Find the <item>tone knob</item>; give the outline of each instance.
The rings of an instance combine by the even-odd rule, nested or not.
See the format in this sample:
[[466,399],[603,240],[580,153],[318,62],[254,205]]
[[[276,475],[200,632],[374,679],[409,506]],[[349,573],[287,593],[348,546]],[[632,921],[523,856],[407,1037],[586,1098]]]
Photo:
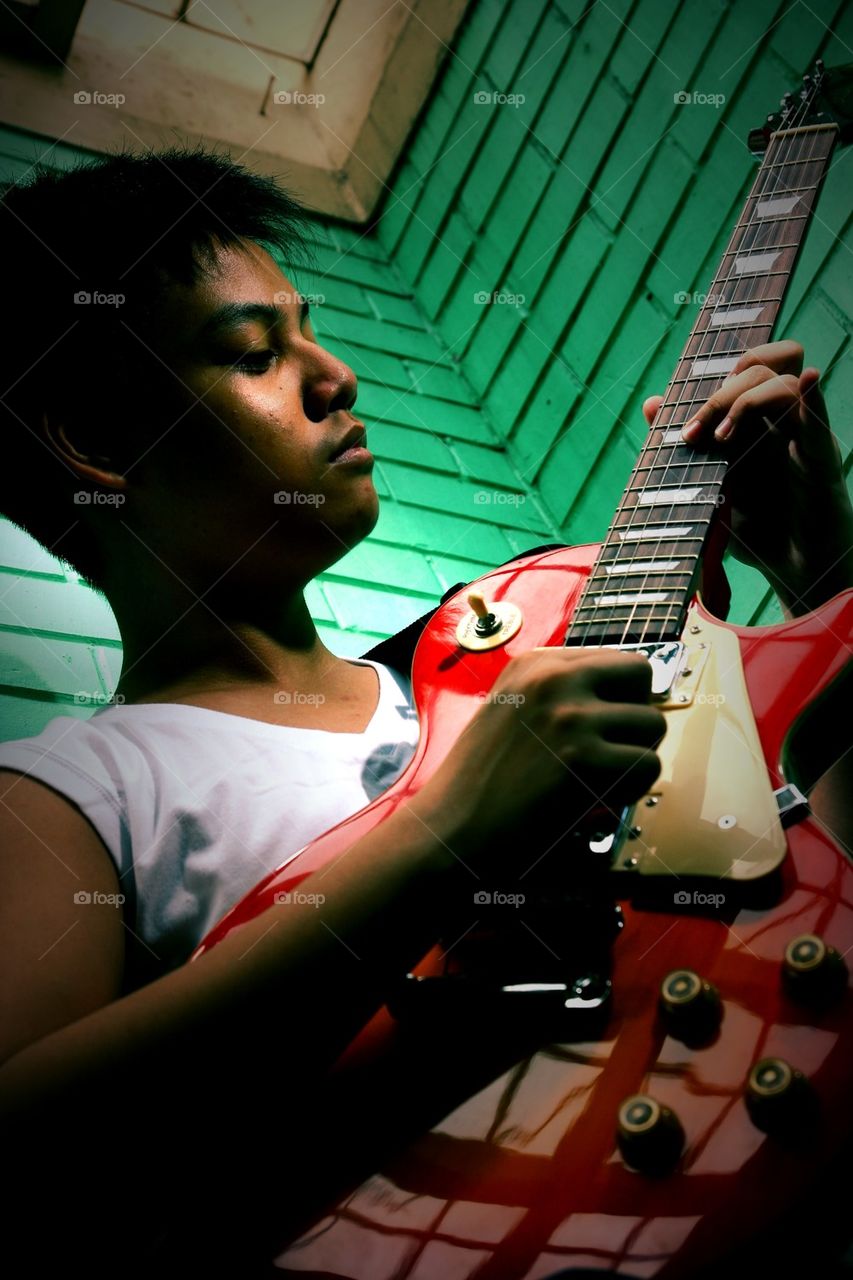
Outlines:
[[816,934],[803,934],[793,939],[785,949],[782,972],[785,989],[790,997],[799,1002],[812,1005],[828,1005],[840,999],[847,987],[848,979],[848,968],[842,956]]
[[719,1026],[722,1016],[722,1006],[717,988],[692,970],[683,969],[670,972],[662,981],[659,994],[659,1008],[668,1030],[679,1039],[690,1041],[699,1041],[711,1038]]
[[752,1120],[756,1127],[768,1133],[783,1135],[798,1132],[813,1122],[816,1117],[816,1098],[804,1074],[780,1058],[767,1058],[755,1063],[748,1077],[746,1089],[746,1104]]
[[685,1137],[680,1123],[673,1112],[653,1098],[640,1094],[626,1098],[621,1104],[618,1115],[617,1142],[625,1163],[640,1172],[662,1174],[670,1171],[676,1164],[684,1147]]

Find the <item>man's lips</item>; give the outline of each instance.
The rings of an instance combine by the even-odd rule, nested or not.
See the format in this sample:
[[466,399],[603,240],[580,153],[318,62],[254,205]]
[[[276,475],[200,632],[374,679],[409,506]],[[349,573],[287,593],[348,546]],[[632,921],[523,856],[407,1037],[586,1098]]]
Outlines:
[[329,461],[335,461],[341,458],[351,450],[356,449],[365,449],[367,440],[364,424],[358,423],[350,429],[336,447],[329,457]]

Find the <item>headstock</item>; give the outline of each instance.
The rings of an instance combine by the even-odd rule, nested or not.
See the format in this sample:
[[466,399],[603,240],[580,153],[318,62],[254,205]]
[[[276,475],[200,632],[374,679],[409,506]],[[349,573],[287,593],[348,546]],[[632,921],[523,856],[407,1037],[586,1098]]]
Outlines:
[[853,139],[853,62],[827,69],[821,59],[816,59],[812,72],[804,74],[799,92],[787,92],[782,99],[779,111],[770,114],[762,127],[749,131],[748,148],[756,155],[762,154],[767,148],[772,133],[782,130],[835,123],[839,126],[839,142],[844,143]]

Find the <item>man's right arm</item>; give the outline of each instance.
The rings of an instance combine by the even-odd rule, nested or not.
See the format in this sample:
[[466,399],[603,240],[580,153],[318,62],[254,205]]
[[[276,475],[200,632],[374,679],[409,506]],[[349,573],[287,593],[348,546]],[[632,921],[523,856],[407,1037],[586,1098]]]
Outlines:
[[[389,983],[412,968],[436,940],[446,919],[448,898],[477,889],[476,867],[494,866],[495,849],[530,851],[530,813],[556,799],[561,827],[588,809],[593,793],[617,808],[648,790],[661,766],[653,748],[664,734],[664,717],[649,704],[650,666],[644,658],[610,651],[558,650],[524,654],[508,663],[494,690],[514,694],[482,705],[422,790],[340,857],[302,882],[306,898],[315,878],[325,900],[269,908],[201,957],[119,999],[118,935],[114,916],[80,918],[66,885],[57,898],[54,858],[34,855],[47,849],[77,871],[77,889],[103,889],[115,875],[107,852],[81,815],[57,796],[43,807],[14,787],[0,808],[1,900],[11,914],[14,936],[0,930],[0,947],[17,976],[9,1007],[12,1029],[0,1075],[0,1102],[7,1167],[14,1171],[3,1254],[26,1248],[29,1236],[10,1237],[43,1208],[66,1264],[78,1253],[90,1271],[126,1245],[129,1222],[164,1226],[170,1212],[185,1231],[196,1224],[202,1238],[238,1237],[262,1212],[271,1150],[298,1185],[300,1171],[285,1133],[267,1134],[261,1117],[270,1102],[302,1119],[323,1106],[327,1070],[384,1001]],[[51,902],[48,936],[35,934],[44,902]],[[51,1001],[56,982],[67,988],[67,1006]],[[63,946],[72,941],[77,950],[64,972]],[[30,1014],[31,1004],[44,1005],[45,1014]]]

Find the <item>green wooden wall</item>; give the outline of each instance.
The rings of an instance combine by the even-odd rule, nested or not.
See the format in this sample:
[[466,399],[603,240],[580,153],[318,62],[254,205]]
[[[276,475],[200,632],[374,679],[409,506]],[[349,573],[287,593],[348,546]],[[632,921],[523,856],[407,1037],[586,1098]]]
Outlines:
[[[335,652],[353,656],[430,607],[447,584],[469,579],[539,541],[592,541],[603,534],[644,436],[641,399],[663,389],[696,314],[690,298],[707,286],[755,169],[743,139],[817,54],[830,64],[851,59],[853,1],[810,3],[638,0],[473,0],[398,166],[375,232],[324,223],[319,275],[299,285],[326,296],[314,319],[319,338],[354,368],[360,381],[358,408],[370,428],[384,510],[374,534],[311,587],[310,604],[324,639]],[[87,716],[114,687],[122,655],[118,633],[107,602],[6,521],[0,525],[0,737],[34,734],[56,713]],[[847,356],[853,309],[853,238],[850,227],[850,151],[837,153],[777,332],[803,340],[808,360],[822,368],[834,423],[851,463],[853,369]],[[734,621],[771,621],[780,615],[760,576],[730,562]],[[18,180],[51,143],[7,130],[0,133],[0,179]],[[726,96],[723,104],[675,102],[679,93]],[[66,165],[75,152],[55,145],[51,162]]]
[[[853,60],[853,3],[701,0],[601,0],[478,0],[469,12],[402,161],[378,233],[431,323],[457,355],[484,411],[505,444],[507,459],[535,489],[566,542],[596,541],[603,535],[646,433],[640,406],[646,396],[663,391],[698,311],[692,296],[707,289],[756,170],[744,140],[818,55],[830,66]],[[837,151],[775,335],[802,341],[808,361],[822,369],[834,428],[843,441],[848,471],[853,443],[853,364],[849,359],[853,288],[851,152]],[[734,622],[776,621],[782,614],[760,574],[729,561]],[[723,103],[674,101],[683,94],[726,97]],[[495,293],[511,301],[481,306],[475,295]]]

